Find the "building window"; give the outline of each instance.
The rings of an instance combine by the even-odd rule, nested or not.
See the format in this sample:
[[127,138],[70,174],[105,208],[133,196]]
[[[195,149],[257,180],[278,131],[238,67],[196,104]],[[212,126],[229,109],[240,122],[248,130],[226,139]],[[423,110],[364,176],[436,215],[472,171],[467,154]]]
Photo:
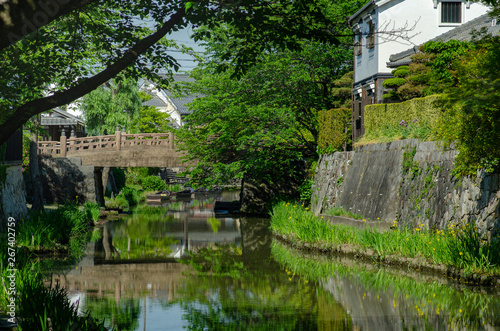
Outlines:
[[461,7],[462,3],[460,2],[442,2],[441,5],[441,23],[461,23],[462,21],[462,9]]
[[369,32],[367,36],[367,48],[369,49],[374,48],[375,44],[375,25],[373,21],[371,21],[368,23],[369,27]]
[[362,53],[362,34],[361,30],[356,30],[355,33],[355,38],[354,51],[354,55],[357,56],[361,55]]

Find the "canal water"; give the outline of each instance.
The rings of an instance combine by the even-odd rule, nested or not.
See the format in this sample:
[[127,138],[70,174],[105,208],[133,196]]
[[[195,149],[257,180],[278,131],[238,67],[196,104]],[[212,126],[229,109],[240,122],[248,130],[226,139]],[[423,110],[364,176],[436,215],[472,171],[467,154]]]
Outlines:
[[238,200],[237,193],[228,192],[220,195],[210,196],[199,195],[179,201],[169,201],[154,207],[141,206],[132,214],[106,223],[101,229],[102,237],[89,246],[87,254],[78,264],[64,270],[54,271],[47,276],[47,283],[58,283],[67,290],[72,302],[78,302],[79,311],[105,321],[105,326],[119,330],[467,330],[500,330],[500,289],[472,287],[432,275],[416,274],[407,270],[387,269],[375,263],[362,263],[340,258],[306,255],[289,249],[273,239],[269,231],[269,219],[214,215],[212,211],[216,200]]

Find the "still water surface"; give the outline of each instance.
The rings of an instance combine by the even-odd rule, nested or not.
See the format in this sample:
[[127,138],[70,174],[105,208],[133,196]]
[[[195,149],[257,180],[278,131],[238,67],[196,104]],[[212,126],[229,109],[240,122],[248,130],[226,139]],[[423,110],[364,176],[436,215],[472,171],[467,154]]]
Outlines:
[[[300,254],[274,242],[269,232],[269,220],[243,217],[215,217],[212,211],[215,200],[237,200],[237,194],[225,193],[217,196],[199,196],[181,201],[167,203],[160,207],[143,207],[122,219],[108,222],[102,227],[102,238],[90,246],[86,257],[68,271],[54,271],[47,281],[58,282],[67,289],[73,301],[79,300],[79,310],[105,321],[105,326],[122,330],[395,330],[500,330],[500,302],[499,289],[480,289],[461,285],[429,275],[414,274],[403,270],[386,270],[377,264],[363,264],[338,258],[325,258]],[[192,252],[199,252],[192,263],[179,263]]]

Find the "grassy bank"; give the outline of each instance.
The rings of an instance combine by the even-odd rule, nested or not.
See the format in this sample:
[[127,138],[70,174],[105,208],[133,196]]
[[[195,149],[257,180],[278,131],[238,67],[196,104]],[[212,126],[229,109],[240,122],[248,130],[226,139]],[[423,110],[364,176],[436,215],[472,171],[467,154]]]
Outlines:
[[[18,330],[104,330],[103,326],[87,316],[78,316],[75,305],[70,304],[65,290],[58,287],[48,288],[44,287],[41,265],[31,258],[32,251],[39,252],[62,252],[67,253],[68,258],[76,260],[82,256],[86,245],[93,235],[91,230],[95,219],[99,217],[99,207],[95,204],[87,203],[83,210],[75,203],[70,202],[60,206],[57,210],[35,213],[31,213],[29,218],[15,223],[15,242],[11,242],[0,250],[0,275],[2,282],[0,289],[0,311],[10,311],[9,298],[15,298],[15,315],[17,319]],[[2,238],[7,238],[7,233],[1,233]],[[14,273],[9,269],[17,269]],[[11,282],[14,276],[16,281]]]
[[299,243],[313,243],[332,247],[340,245],[352,245],[360,251],[373,250],[379,257],[392,256],[399,256],[407,258],[421,258],[432,264],[452,266],[470,273],[500,276],[500,240],[487,241],[482,238],[473,225],[458,227],[451,223],[446,230],[426,230],[422,228],[400,228],[395,221],[393,230],[384,232],[373,229],[358,229],[343,225],[333,225],[316,216],[306,208],[288,203],[281,203],[274,206],[271,219],[271,228],[274,233],[281,234],[292,238]]

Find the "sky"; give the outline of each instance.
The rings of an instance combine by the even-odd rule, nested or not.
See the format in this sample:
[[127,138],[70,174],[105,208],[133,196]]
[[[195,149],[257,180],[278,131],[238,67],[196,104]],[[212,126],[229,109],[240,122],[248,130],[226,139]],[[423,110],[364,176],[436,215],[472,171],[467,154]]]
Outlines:
[[[191,47],[194,51],[202,54],[204,50],[202,46],[196,44],[196,43],[191,37],[193,30],[189,27],[178,31],[176,31],[171,34],[167,36],[167,38],[176,41],[179,45],[183,44],[188,47]],[[196,66],[196,62],[194,62],[194,58],[188,54],[185,54],[179,51],[173,51],[167,53],[176,59],[181,66],[180,71],[190,71]]]

